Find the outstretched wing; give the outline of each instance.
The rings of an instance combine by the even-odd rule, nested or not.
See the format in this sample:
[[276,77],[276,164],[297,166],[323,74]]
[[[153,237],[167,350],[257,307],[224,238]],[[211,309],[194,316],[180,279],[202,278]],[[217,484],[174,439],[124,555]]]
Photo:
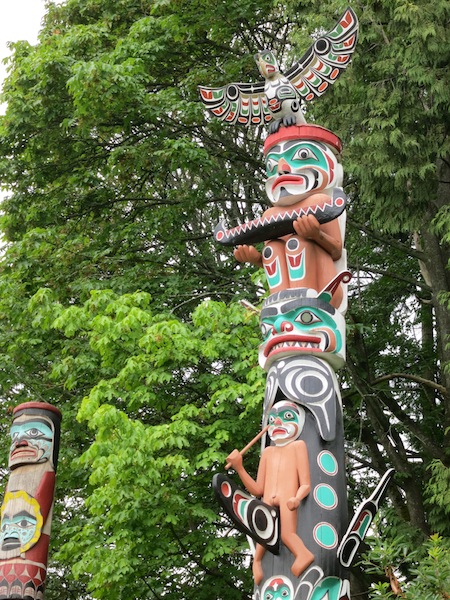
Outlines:
[[358,21],[356,15],[352,9],[348,8],[331,31],[318,38],[301,59],[284,74],[296,88],[303,100],[309,101],[322,95],[330,85],[332,85],[349,64],[356,45],[358,32]]
[[237,123],[244,125],[256,125],[266,123],[272,119],[272,117],[267,108],[267,101],[264,92],[264,82],[254,84],[232,83],[225,86],[216,88],[199,86],[200,97],[202,101],[212,114],[222,120],[232,124]]

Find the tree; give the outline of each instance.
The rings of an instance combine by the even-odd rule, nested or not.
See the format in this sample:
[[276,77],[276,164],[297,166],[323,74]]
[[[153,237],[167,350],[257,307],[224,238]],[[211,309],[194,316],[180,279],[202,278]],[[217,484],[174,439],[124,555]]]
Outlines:
[[[263,211],[262,131],[244,131],[208,120],[198,102],[196,87],[258,78],[252,55],[265,45],[277,49],[286,64],[310,45],[309,33],[329,28],[346,6],[340,2],[256,2],[71,0],[49,6],[37,47],[16,43],[4,94],[9,106],[0,126],[0,173],[8,195],[2,206],[2,227],[6,245],[0,268],[0,329],[3,341],[0,382],[5,408],[29,398],[53,401],[64,413],[52,569],[47,596],[57,598],[250,598],[251,585],[243,542],[221,519],[210,491],[210,479],[232,447],[245,445],[259,427],[265,376],[257,366],[258,316],[236,304],[243,296],[258,305],[264,290],[260,275],[242,267],[212,243],[213,226],[223,217],[229,223],[250,219]],[[444,548],[450,537],[446,496],[449,468],[449,251],[448,42],[445,34],[450,10],[445,3],[387,1],[352,5],[361,20],[361,35],[352,65],[325,96],[308,108],[307,117],[342,136],[350,206],[347,247],[354,278],[348,315],[348,367],[341,375],[345,412],[352,502],[357,502],[381,473],[392,464],[398,472],[380,526],[384,547],[375,538],[373,551],[353,586],[365,598],[372,581],[391,586],[383,569],[393,570],[407,592],[425,583],[431,533],[440,534]],[[8,430],[8,418],[2,422],[3,438]]]

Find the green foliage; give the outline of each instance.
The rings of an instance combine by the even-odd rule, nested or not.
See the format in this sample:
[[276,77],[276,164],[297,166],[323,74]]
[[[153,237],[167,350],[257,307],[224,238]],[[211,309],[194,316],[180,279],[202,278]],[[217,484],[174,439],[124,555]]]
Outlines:
[[[372,539],[373,548],[369,556],[365,557],[364,567],[375,571],[381,567],[385,573],[393,572],[393,576],[397,581],[400,588],[395,594],[389,582],[378,582],[372,586],[371,598],[390,600],[400,595],[407,600],[445,600],[448,596],[448,592],[450,584],[450,546],[449,541],[442,538],[436,533],[427,539],[424,544],[418,547],[413,545],[412,540],[406,536],[401,536],[393,539],[388,544],[376,538]],[[401,577],[397,580],[398,570],[396,575],[393,569],[393,564],[397,570],[401,567],[409,572],[409,581]]]

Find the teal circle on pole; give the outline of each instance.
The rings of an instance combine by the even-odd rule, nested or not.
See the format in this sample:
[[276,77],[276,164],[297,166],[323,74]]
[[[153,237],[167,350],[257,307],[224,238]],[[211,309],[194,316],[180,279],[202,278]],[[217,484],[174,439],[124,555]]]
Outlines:
[[328,549],[332,549],[337,546],[338,540],[337,532],[331,524],[325,522],[321,522],[314,527],[313,535],[316,542],[322,547]]
[[332,453],[328,451],[324,450],[325,451],[320,452],[317,459],[320,469],[325,473],[329,475],[335,475],[338,471],[338,464],[336,459]]
[[320,484],[315,487],[314,492],[314,497],[317,504],[323,508],[329,510],[336,508],[338,504],[338,500],[337,495],[335,491],[330,485],[326,484]]

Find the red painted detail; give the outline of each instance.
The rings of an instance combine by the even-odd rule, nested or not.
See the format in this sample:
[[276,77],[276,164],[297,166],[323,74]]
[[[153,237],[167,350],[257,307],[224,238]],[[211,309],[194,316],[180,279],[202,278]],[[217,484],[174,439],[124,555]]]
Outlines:
[[272,192],[278,187],[283,185],[284,184],[289,184],[300,185],[304,184],[304,177],[302,176],[290,175],[283,175],[277,178],[276,178],[272,186]]
[[326,90],[328,86],[328,83],[327,82],[323,82],[319,87],[318,89],[320,93],[321,92],[322,92]]
[[315,96],[313,95],[315,94],[311,93],[306,96],[306,100],[309,101],[313,100]]
[[355,35],[353,35],[346,41],[342,44],[346,47],[352,47],[354,45],[355,41]]
[[230,484],[227,482],[222,482],[221,487],[221,491],[225,498],[226,497],[230,497],[232,492]]
[[268,275],[272,277],[275,274],[276,270],[277,261],[275,258],[270,264],[268,263],[264,265],[264,267]]
[[345,200],[343,198],[339,197],[334,200],[334,204],[339,207],[343,205],[345,202]]
[[289,261],[290,266],[293,268],[298,268],[300,264],[302,256],[302,253],[301,253],[297,255],[288,255],[287,257]]
[[296,125],[280,128],[278,132],[269,135],[266,139],[264,145],[264,155],[275,145],[283,141],[294,140],[305,140],[320,141],[326,143],[334,148],[339,154],[342,150],[342,142],[334,133],[327,129],[317,125]]
[[44,402],[38,402],[32,401],[30,402],[23,403],[17,406],[13,410],[13,414],[16,415],[16,413],[30,409],[37,409],[45,411],[49,411],[54,413],[60,417],[62,417],[62,413],[59,409],[52,405]]
[[212,92],[213,91],[209,90],[200,89],[201,94],[204,99],[207,100],[212,100],[213,98]]
[[344,28],[348,27],[352,22],[353,21],[352,16],[350,11],[348,10],[343,16],[343,17],[340,23]]
[[340,70],[336,68],[336,69],[333,70],[330,76],[331,79],[335,79],[339,76]]

